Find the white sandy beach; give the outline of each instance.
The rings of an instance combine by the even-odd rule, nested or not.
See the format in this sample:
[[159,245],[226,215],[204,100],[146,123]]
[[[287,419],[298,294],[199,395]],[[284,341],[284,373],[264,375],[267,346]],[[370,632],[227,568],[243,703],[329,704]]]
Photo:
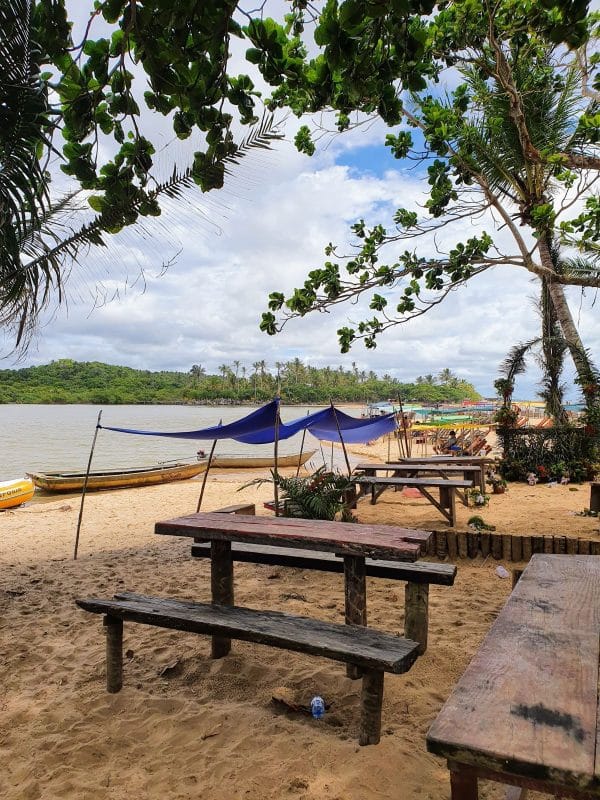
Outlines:
[[[80,499],[68,497],[0,513],[2,584],[0,588],[0,796],[5,800],[51,799],[98,800],[205,798],[209,800],[290,798],[344,800],[449,797],[448,773],[444,762],[426,752],[425,733],[510,593],[510,581],[496,576],[497,560],[460,560],[455,587],[431,587],[429,651],[403,676],[386,676],[381,744],[362,748],[357,745],[360,682],[347,680],[342,664],[235,641],[230,656],[211,662],[209,642],[203,637],[126,623],[124,689],[117,695],[106,694],[104,679],[104,641],[101,618],[79,610],[73,601],[80,596],[110,596],[119,589],[208,601],[210,594],[208,565],[190,558],[190,541],[154,536],[154,522],[195,510],[200,483],[196,480],[150,488],[87,495],[78,560],[71,560]],[[482,516],[502,533],[555,533],[598,539],[598,520],[574,515],[589,503],[589,485],[574,487],[516,486],[492,500]],[[236,602],[249,606],[271,608],[336,621],[343,619],[343,588],[340,576],[249,565],[236,565]],[[363,501],[357,511],[360,520],[427,528],[444,528],[444,519],[425,501],[387,492],[374,507]],[[403,632],[403,584],[372,580],[368,588],[369,623],[389,632]],[[236,491],[246,476],[219,474],[209,478],[203,508],[208,511],[231,503],[256,502],[258,514],[273,491],[268,485]],[[305,705],[317,693],[332,705],[322,722],[284,709],[271,700],[276,695]],[[381,447],[357,449],[357,455],[385,456]],[[491,784],[483,789],[482,798],[499,798],[498,789]],[[473,511],[460,508],[460,525]]]

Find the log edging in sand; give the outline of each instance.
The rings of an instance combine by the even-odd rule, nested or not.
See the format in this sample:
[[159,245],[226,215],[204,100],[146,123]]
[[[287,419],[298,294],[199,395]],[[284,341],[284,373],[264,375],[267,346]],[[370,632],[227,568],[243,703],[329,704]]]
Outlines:
[[533,553],[585,555],[600,555],[600,533],[597,539],[567,537],[563,535],[516,535],[485,531],[433,530],[426,555],[454,561],[461,559],[473,559],[478,556],[489,557],[499,560],[517,562],[528,562]]

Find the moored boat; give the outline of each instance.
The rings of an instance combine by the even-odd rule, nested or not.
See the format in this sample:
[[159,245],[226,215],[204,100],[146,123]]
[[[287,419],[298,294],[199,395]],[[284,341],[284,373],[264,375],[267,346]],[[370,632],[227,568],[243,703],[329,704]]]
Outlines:
[[[270,468],[274,467],[275,463],[273,455],[263,456],[246,456],[242,454],[236,455],[218,454],[213,457],[211,468],[261,468],[265,467]],[[303,466],[313,455],[316,451],[312,450],[301,453],[279,455],[277,463],[279,468]]]
[[[93,491],[108,489],[141,487],[188,479],[193,477],[206,470],[206,461],[195,461],[197,462],[161,464],[149,467],[104,471],[91,471],[89,475],[86,490]],[[50,492],[75,492],[82,491],[86,477],[86,472],[44,472],[42,473],[27,473],[35,485],[42,490]]]
[[34,496],[35,488],[33,481],[26,478],[12,480],[0,482],[0,509],[6,509],[18,506],[30,500]]
[[[192,478],[206,470],[208,459],[203,458],[194,462],[161,464],[148,467],[95,471],[89,473],[86,491],[93,491],[122,488],[133,488],[154,485]],[[86,476],[86,472],[68,472],[49,472],[27,473],[33,484],[40,489],[49,492],[77,492],[83,489]],[[213,457],[211,468],[257,468],[274,466],[274,456],[261,456],[225,455]],[[278,467],[293,467],[304,464],[316,451],[312,450],[307,452],[278,456]]]

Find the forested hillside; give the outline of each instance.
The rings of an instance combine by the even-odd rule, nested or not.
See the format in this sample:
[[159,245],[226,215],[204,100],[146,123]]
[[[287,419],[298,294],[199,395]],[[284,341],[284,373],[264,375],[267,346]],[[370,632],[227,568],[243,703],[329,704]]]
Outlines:
[[80,362],[64,359],[41,366],[16,369],[0,370],[0,403],[78,403],[105,404],[212,403],[225,401],[233,403],[260,403],[273,398],[279,389],[283,402],[295,403],[361,402],[400,398],[405,402],[438,402],[480,398],[472,385],[460,379],[446,368],[437,375],[418,376],[413,383],[402,383],[388,375],[380,377],[373,372],[326,367],[319,369],[304,365],[299,359],[289,362],[277,362],[274,371],[269,370],[265,362],[255,362],[250,370],[238,361],[219,367],[218,374],[208,374],[201,365],[194,364],[188,372],[163,371],[154,372],[104,364],[99,362]]

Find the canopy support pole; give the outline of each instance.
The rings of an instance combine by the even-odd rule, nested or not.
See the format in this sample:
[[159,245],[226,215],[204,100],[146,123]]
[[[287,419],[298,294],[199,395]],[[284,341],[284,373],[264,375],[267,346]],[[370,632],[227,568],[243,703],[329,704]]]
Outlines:
[[202,484],[196,510],[196,514],[200,511],[209,472],[212,464],[215,448],[217,443],[217,439],[215,439],[212,444],[205,472],[203,476]]
[[302,461],[302,458],[305,441],[306,431],[306,427],[305,429],[304,427],[301,441],[300,454],[298,459],[298,463],[296,473],[296,477],[298,477]]
[[350,477],[352,472],[348,455],[339,424],[337,413],[332,401],[330,401],[331,407],[335,420],[338,433],[342,447],[345,459],[348,472],[348,477]]
[[280,423],[279,402],[279,398],[278,400],[276,412],[275,427],[274,452],[274,468],[273,472],[274,494],[275,516],[279,517],[279,509],[278,464],[279,425]]
[[326,470],[327,465],[326,461],[326,457],[324,453],[322,441],[320,439],[319,441],[319,445],[323,462],[323,468],[325,468]]
[[400,409],[401,419],[402,428],[404,432],[404,436],[406,452],[407,457],[411,457],[411,448],[409,444],[408,436],[407,432],[407,428],[405,424],[405,419],[402,402],[400,395],[398,395],[398,400]]
[[87,469],[82,491],[81,501],[78,519],[73,559],[77,559],[78,548],[84,505],[85,496],[89,477],[94,450],[100,425],[102,410],[100,410],[98,417],[92,444],[88,461]]

